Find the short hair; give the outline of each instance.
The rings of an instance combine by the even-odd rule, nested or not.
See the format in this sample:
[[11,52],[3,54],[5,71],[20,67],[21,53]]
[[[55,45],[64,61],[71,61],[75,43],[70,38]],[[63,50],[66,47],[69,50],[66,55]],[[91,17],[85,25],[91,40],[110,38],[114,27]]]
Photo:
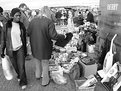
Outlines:
[[50,14],[50,8],[47,6],[43,6],[41,10],[41,13],[44,14]]
[[85,11],[89,11],[87,8]]
[[3,8],[1,6],[0,8],[0,13],[4,12],[3,11]]
[[19,6],[19,8],[23,8],[24,6],[28,6],[24,3],[21,3]]
[[18,8],[13,8],[11,11],[10,16],[12,16],[12,17],[18,12],[20,12],[20,9]]

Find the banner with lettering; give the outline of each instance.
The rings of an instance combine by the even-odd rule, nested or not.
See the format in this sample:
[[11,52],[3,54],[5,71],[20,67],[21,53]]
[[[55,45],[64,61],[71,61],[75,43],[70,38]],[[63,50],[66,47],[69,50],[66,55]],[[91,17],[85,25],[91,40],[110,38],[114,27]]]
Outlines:
[[100,0],[100,8],[101,14],[99,18],[99,22],[100,34],[99,32],[100,36],[100,37],[105,38],[108,33],[109,35],[109,40],[111,40],[114,34],[118,34],[118,36],[115,41],[115,43],[120,45],[121,47],[121,0]]

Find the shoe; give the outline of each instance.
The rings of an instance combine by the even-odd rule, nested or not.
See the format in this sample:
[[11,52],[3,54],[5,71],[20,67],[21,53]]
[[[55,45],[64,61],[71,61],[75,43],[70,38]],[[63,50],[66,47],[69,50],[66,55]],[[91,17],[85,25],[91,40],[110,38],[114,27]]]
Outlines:
[[28,54],[27,55],[25,59],[26,60],[31,60],[32,59],[32,55]]
[[48,84],[44,85],[41,86],[45,87],[48,86],[50,82]]
[[27,88],[27,87],[28,86],[24,85],[22,86],[21,87],[22,91],[23,90]]
[[50,84],[50,80],[47,84],[44,85],[40,84],[44,87],[45,87]]
[[36,78],[36,80],[40,80],[40,78]]

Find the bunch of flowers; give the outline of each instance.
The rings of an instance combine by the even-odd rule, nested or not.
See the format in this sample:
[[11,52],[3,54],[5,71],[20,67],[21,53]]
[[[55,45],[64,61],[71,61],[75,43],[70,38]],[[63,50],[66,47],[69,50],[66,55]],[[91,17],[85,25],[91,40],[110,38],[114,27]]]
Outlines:
[[82,26],[80,26],[80,32],[82,32],[83,32],[83,34],[81,33],[80,35],[80,39],[87,43],[88,44],[94,44],[96,41],[97,25],[96,24],[88,22],[87,22]]

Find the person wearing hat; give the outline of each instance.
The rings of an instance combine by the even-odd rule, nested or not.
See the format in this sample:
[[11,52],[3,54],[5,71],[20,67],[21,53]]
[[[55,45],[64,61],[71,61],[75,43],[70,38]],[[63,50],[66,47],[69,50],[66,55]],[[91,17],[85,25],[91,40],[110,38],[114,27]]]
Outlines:
[[6,55],[9,56],[11,62],[17,74],[18,82],[19,80],[19,84],[23,90],[24,89],[27,87],[27,79],[25,69],[25,63],[26,51],[27,53],[26,48],[26,30],[23,23],[20,22],[20,18],[21,14],[20,9],[16,8],[14,8],[11,10],[10,17],[11,15],[11,19],[7,21],[6,25],[4,27],[3,25],[2,38],[1,46],[2,50],[1,56],[3,59],[5,55],[4,53],[5,47],[6,49]]

